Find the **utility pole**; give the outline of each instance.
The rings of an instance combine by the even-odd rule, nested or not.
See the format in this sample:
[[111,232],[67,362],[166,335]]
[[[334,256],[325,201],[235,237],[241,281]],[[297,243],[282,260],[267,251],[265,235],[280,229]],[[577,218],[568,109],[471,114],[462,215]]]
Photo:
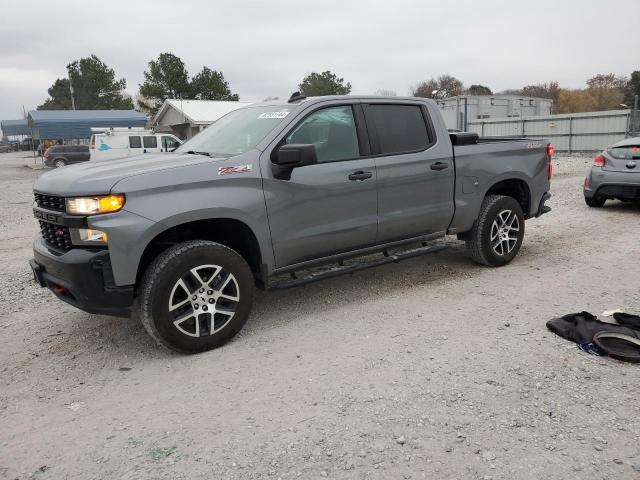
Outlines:
[[72,110],[76,110],[75,106],[74,91],[73,89],[72,80],[71,70],[68,66],[68,75],[70,91],[71,100]]
[[637,93],[634,97],[634,106],[633,115],[634,121],[633,130],[634,130],[633,134],[635,137],[640,130],[640,117],[638,114],[638,104],[639,96]]

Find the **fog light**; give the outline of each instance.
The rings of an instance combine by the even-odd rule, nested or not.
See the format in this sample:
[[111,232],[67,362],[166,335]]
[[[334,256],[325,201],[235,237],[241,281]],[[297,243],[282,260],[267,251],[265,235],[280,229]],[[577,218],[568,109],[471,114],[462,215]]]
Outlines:
[[79,229],[78,231],[80,240],[84,242],[100,243],[105,244],[107,243],[107,234],[103,231],[92,229]]

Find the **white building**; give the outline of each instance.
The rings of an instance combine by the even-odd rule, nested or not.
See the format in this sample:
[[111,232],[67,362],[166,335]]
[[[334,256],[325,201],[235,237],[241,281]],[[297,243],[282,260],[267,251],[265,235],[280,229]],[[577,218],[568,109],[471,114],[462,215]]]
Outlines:
[[185,100],[167,99],[158,111],[151,123],[151,127],[158,132],[169,132],[174,134],[184,140],[189,139],[212,123],[213,123],[226,114],[235,110],[251,104],[251,102],[194,100]]
[[480,119],[497,118],[517,118],[546,115],[551,114],[553,102],[549,99],[509,95],[484,95],[473,96],[469,95],[452,97],[436,101],[443,115],[447,127],[451,129],[468,130],[469,122]]

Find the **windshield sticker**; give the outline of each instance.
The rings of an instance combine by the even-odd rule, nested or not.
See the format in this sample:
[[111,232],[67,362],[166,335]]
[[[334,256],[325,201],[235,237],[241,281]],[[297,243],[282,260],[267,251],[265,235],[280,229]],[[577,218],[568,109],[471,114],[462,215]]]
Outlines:
[[266,112],[259,115],[258,119],[282,119],[286,117],[290,112],[288,111],[278,111],[274,112]]
[[241,173],[248,173],[252,171],[252,165],[248,164],[249,165],[231,166],[223,166],[218,168],[218,175],[238,174]]

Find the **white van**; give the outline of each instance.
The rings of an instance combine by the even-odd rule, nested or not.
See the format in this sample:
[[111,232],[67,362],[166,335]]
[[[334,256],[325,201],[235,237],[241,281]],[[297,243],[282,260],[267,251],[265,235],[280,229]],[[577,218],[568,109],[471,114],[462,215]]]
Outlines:
[[120,158],[147,153],[152,153],[171,152],[181,145],[182,141],[173,135],[164,133],[154,133],[153,131],[142,128],[92,128],[92,133],[90,147],[90,152],[91,160],[113,159]]

